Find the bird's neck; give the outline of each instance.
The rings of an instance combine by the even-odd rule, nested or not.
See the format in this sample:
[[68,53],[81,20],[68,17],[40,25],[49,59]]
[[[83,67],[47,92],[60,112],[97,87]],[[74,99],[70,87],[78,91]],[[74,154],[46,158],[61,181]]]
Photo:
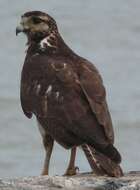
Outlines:
[[67,56],[68,55],[72,55],[70,54],[74,55],[74,52],[68,47],[59,33],[50,33],[52,34],[48,35],[42,39],[40,39],[40,40],[36,42],[37,41],[31,41],[29,45],[28,43],[28,48],[27,52],[30,53],[36,52],[39,51],[46,54],[62,54]]

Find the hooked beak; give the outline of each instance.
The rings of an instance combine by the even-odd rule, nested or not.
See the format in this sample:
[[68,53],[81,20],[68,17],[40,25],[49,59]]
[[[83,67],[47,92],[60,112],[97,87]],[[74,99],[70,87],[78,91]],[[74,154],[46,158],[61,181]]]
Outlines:
[[16,37],[19,33],[24,32],[24,28],[23,25],[20,24],[20,25],[16,27]]

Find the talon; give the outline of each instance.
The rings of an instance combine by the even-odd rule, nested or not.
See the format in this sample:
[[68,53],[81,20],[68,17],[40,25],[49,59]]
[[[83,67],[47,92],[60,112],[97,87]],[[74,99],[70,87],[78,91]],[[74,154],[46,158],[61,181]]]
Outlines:
[[75,166],[77,167],[72,168],[68,168],[65,173],[64,176],[68,176],[77,175],[75,174],[79,173],[79,167]]
[[48,175],[48,171],[44,171],[46,170],[42,171],[41,175],[44,176],[44,175]]
[[76,173],[79,173],[80,169],[79,171],[79,167],[76,166],[75,169]]

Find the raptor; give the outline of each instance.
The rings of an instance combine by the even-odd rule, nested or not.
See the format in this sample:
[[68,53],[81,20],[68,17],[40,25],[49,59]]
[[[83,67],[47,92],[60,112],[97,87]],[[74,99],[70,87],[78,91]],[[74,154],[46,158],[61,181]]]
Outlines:
[[43,175],[47,175],[49,171],[49,165],[54,143],[55,141],[67,149],[71,149],[71,155],[69,164],[65,175],[72,175],[76,173],[75,160],[76,152],[76,148],[80,146],[82,147],[91,167],[97,174],[102,175],[106,174],[110,176],[115,176],[117,177],[123,175],[122,170],[120,166],[121,158],[120,154],[114,146],[114,135],[111,118],[106,100],[106,94],[102,79],[97,69],[92,63],[73,52],[64,41],[60,34],[55,20],[47,14],[39,11],[30,11],[21,16],[20,24],[16,29],[16,34],[23,32],[27,37],[27,52],[21,75],[21,85],[20,92],[21,104],[24,114],[30,119],[34,113],[36,117],[43,140],[43,142],[46,152],[46,156],[44,164]]

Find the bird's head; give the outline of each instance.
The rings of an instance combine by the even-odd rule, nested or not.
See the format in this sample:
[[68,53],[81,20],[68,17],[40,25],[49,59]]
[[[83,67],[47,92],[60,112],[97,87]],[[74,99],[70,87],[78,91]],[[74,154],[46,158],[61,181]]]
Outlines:
[[57,26],[55,21],[52,17],[45,13],[38,11],[32,11],[30,12],[26,12],[23,16],[22,14],[20,24],[16,29],[16,35],[22,32],[26,34],[28,39],[28,43],[32,42],[30,41],[34,41],[38,42],[45,38],[46,37],[51,35],[52,34],[57,34],[58,32]]

